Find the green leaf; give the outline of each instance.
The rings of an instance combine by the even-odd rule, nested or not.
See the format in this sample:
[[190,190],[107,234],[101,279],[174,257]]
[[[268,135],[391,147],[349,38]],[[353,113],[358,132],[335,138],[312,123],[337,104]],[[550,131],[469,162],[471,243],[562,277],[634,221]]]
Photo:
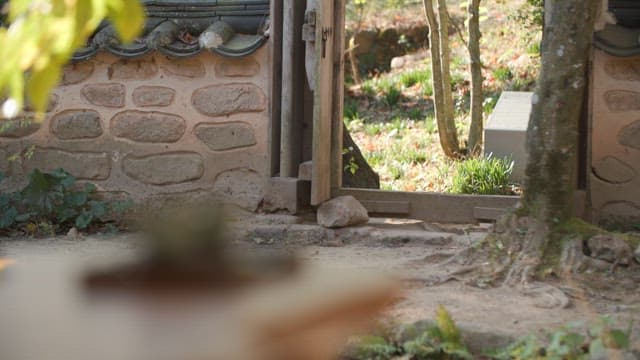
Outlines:
[[620,349],[628,349],[630,345],[630,340],[628,334],[624,331],[618,329],[614,329],[605,332],[602,337],[604,343],[607,348]]
[[136,0],[108,0],[109,13],[108,17],[118,33],[123,42],[131,42],[138,36],[144,24],[144,20],[145,16],[144,9],[140,3]]
[[94,218],[93,215],[89,212],[83,212],[76,218],[75,223],[76,228],[81,229],[79,230],[85,229],[90,225]]
[[35,70],[30,77],[27,84],[27,92],[30,100],[36,112],[41,113],[45,111],[49,99],[49,95],[51,91],[59,81],[61,72],[61,66],[54,62],[49,61],[44,64],[41,69]]
[[16,217],[18,214],[18,210],[13,207],[11,207],[7,209],[3,209],[2,213],[0,215],[0,229],[5,229],[11,227],[15,222]]
[[95,218],[99,218],[103,216],[107,213],[107,207],[105,202],[101,201],[90,201],[89,204],[90,206],[90,210],[92,214]]

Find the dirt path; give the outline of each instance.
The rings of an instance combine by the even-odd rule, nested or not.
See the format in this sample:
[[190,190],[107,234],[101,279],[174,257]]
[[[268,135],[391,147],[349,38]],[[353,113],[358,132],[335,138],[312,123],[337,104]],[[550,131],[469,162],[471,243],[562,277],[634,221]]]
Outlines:
[[[411,228],[385,229],[367,227],[347,231],[332,233],[329,237],[331,241],[317,241],[309,246],[292,245],[278,246],[278,239],[264,242],[253,233],[245,244],[253,251],[268,251],[279,248],[297,252],[306,261],[346,271],[368,269],[393,276],[403,282],[405,290],[398,302],[384,314],[386,318],[398,323],[406,323],[432,318],[438,305],[443,304],[462,327],[472,330],[516,337],[534,332],[541,333],[574,321],[582,320],[588,323],[605,314],[611,315],[625,325],[634,320],[636,330],[634,338],[640,348],[640,294],[636,291],[634,296],[612,300],[605,297],[596,301],[586,301],[574,298],[570,307],[564,309],[556,308],[541,308],[538,301],[509,288],[478,289],[455,279],[436,286],[429,286],[429,279],[443,270],[433,265],[439,260],[433,254],[451,253],[465,245],[482,238],[485,234],[484,229],[474,228],[461,235],[459,227],[455,232],[420,230],[414,224]],[[81,258],[89,264],[95,264],[107,258],[131,259],[137,252],[136,235],[124,234],[116,236],[89,236],[80,240],[63,237],[38,240],[0,239],[0,257],[8,257],[20,262],[49,259],[61,254]],[[318,230],[310,225],[285,225],[290,226],[304,226]]]

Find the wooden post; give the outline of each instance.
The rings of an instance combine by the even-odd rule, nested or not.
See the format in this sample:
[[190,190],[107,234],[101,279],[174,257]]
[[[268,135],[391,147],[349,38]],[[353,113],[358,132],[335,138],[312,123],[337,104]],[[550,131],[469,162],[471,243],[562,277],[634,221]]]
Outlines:
[[304,14],[304,2],[297,0],[284,0],[282,43],[282,67],[281,126],[280,177],[296,177],[299,164],[302,162],[301,155],[302,121],[304,76],[301,76],[303,57],[302,29]]
[[270,53],[271,68],[270,87],[270,136],[269,143],[270,157],[270,173],[272,177],[279,172],[280,160],[281,124],[281,104],[282,82],[282,58],[283,14],[283,0],[272,0],[270,9],[271,19],[271,33],[269,41],[270,45],[269,49]]
[[331,161],[332,165],[331,172],[331,181],[332,197],[342,186],[342,177],[343,167],[342,163],[343,137],[343,130],[344,126],[343,122],[344,90],[344,60],[345,38],[345,0],[334,0],[334,27],[333,25],[334,39],[333,92],[332,134],[331,141]]

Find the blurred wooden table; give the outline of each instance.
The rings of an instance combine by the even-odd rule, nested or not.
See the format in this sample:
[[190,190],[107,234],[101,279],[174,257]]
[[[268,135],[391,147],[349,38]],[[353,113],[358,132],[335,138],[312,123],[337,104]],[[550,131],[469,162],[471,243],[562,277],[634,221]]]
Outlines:
[[281,281],[266,283],[223,294],[206,292],[185,295],[167,293],[160,296],[120,291],[88,291],[82,281],[88,265],[76,256],[62,255],[49,258],[17,262],[0,271],[0,360],[112,360],[289,359],[332,359],[339,352],[347,337],[360,329],[397,295],[398,288],[395,282],[380,276],[340,272],[308,266],[292,277]]

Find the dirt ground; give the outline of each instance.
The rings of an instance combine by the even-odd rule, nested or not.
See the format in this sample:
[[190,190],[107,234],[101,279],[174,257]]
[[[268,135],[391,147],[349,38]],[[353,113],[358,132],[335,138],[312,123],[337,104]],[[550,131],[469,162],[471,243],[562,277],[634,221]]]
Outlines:
[[[346,271],[367,270],[391,276],[402,282],[404,291],[396,303],[380,317],[395,323],[408,323],[433,317],[438,304],[443,304],[461,327],[475,331],[515,337],[531,333],[542,333],[571,322],[582,320],[589,324],[603,315],[611,315],[626,327],[630,320],[634,320],[636,348],[640,348],[640,295],[637,285],[632,290],[616,292],[609,291],[586,298],[571,297],[571,304],[566,308],[552,307],[542,299],[525,296],[515,289],[502,287],[486,289],[473,287],[455,279],[434,286],[432,280],[443,273],[443,269],[435,265],[447,257],[442,254],[452,254],[457,250],[485,236],[489,226],[449,226],[416,222],[393,224],[378,219],[369,226],[336,231],[300,242],[291,241],[292,228],[300,232],[326,234],[325,230],[310,224],[300,224],[295,221],[261,221],[243,225],[244,236],[240,242],[251,251],[261,252],[278,249],[297,253],[304,261]],[[81,258],[88,263],[98,263],[107,259],[131,259],[136,256],[138,234],[124,234],[115,235],[91,235],[78,238],[61,237],[42,239],[0,239],[0,258],[9,258],[18,262],[43,261],[64,255]],[[284,237],[267,234],[282,234],[284,230],[290,233]]]

